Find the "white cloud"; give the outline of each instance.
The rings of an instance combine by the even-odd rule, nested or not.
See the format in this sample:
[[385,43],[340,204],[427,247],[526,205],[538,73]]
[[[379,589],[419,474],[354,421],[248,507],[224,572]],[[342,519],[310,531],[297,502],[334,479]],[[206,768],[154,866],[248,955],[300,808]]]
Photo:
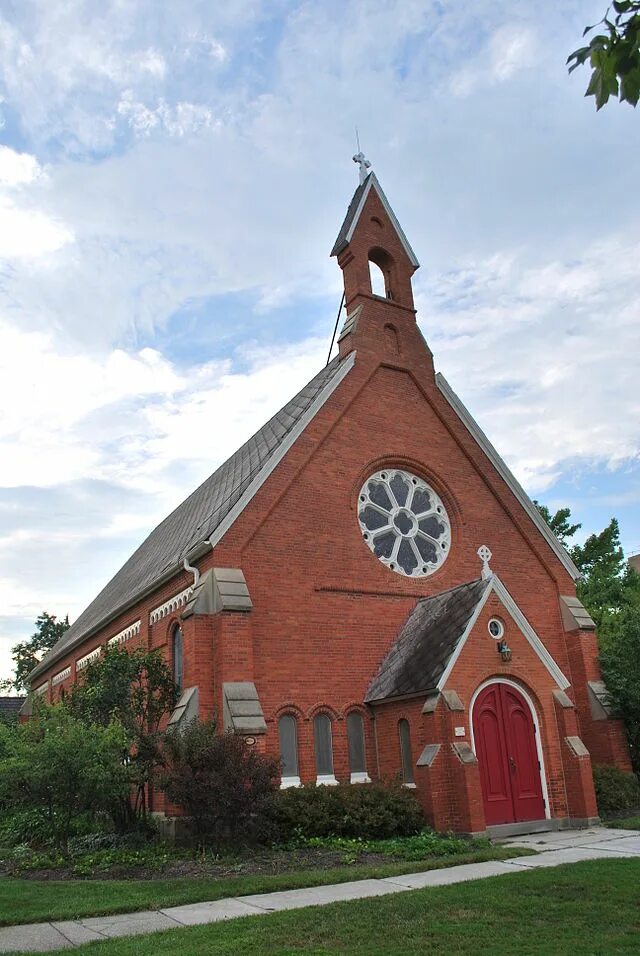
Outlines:
[[[52,525],[35,541],[28,514],[6,535],[9,589],[17,586],[16,566],[30,566],[39,594],[4,600],[13,619],[47,610],[75,613],[133,548],[142,534],[323,364],[327,342],[315,342],[313,325],[321,302],[329,331],[341,291],[339,270],[327,255],[356,180],[351,162],[354,126],[421,261],[417,282],[421,321],[438,363],[530,489],[541,489],[566,470],[598,460],[613,468],[637,454],[637,283],[639,197],[622,186],[618,157],[639,151],[640,132],[634,112],[610,108],[597,116],[582,96],[585,77],[566,78],[564,62],[587,20],[583,0],[475,2],[464,9],[434,0],[356,0],[277,7],[254,0],[177,4],[34,0],[0,16],[0,98],[8,129],[20,129],[20,143],[0,151],[0,325],[0,444],[5,488],[12,494],[33,483],[47,496],[31,506]],[[286,337],[291,347],[254,355],[238,351],[241,339],[271,344]],[[109,496],[83,488],[92,476],[110,487]],[[85,530],[67,526],[74,509]]]
[[0,145],[0,186],[12,186],[31,182],[41,174],[41,169],[36,158],[28,153],[20,153],[7,146]]
[[635,265],[640,255],[640,237],[630,234],[595,242],[583,250],[580,260],[560,260],[534,265],[513,254],[462,264],[452,272],[421,285],[419,314],[440,368],[485,427],[494,444],[504,454],[525,486],[538,492],[550,486],[560,474],[579,463],[615,467],[640,458],[640,401],[636,387],[637,369],[632,357],[637,355],[639,345],[637,302],[640,298],[640,280]]
[[516,71],[520,71],[530,66],[534,60],[535,46],[531,29],[508,25],[497,30],[492,37],[489,46],[491,71],[496,80],[501,82],[511,78]]
[[50,253],[73,241],[73,233],[64,223],[37,207],[29,187],[34,185],[41,186],[46,178],[35,156],[16,151],[6,146],[0,146],[0,260],[33,260]]
[[179,102],[172,107],[161,98],[153,109],[136,100],[131,90],[125,90],[117,106],[118,114],[126,118],[130,126],[139,134],[148,135],[153,131],[160,129],[165,131],[171,136],[181,137],[214,126],[215,122],[212,112],[208,107],[188,102]]
[[42,212],[21,208],[8,198],[0,196],[0,260],[22,259],[29,260],[54,252],[73,240],[73,233],[60,223],[53,220]]

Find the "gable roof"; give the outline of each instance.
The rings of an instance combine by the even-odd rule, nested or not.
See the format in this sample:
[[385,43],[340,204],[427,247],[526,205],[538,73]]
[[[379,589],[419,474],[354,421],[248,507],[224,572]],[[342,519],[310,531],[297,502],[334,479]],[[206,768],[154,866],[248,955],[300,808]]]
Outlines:
[[531,626],[497,575],[489,572],[489,577],[470,582],[418,601],[367,691],[365,702],[370,703],[417,694],[442,691],[489,596],[494,593],[561,690],[565,690],[570,683]]
[[365,699],[367,703],[435,690],[446,668],[476,609],[490,584],[489,580],[477,579],[418,601],[392,647],[383,661],[367,692]]
[[72,625],[49,653],[31,672],[31,681],[70,650],[181,570],[185,559],[204,543],[213,546],[240,513],[354,364],[355,351],[342,359],[336,357],[167,517],[152,532]]
[[374,188],[412,264],[415,268],[419,268],[419,262],[378,180],[372,171],[356,190],[349,205],[346,215],[331,252],[331,256],[339,255],[351,240],[357,224],[371,189]]
[[478,618],[487,600],[492,593],[496,596],[512,619],[514,623],[561,690],[566,690],[570,683],[529,622],[497,574],[489,571],[486,581],[488,586],[482,595],[467,624],[465,630],[456,644],[445,668],[439,679],[437,687],[439,691],[443,690],[452,671]]
[[534,504],[466,407],[440,372],[435,375],[437,386],[444,397],[505,482],[568,572],[574,580],[580,580],[582,575],[563,546],[542,517]]

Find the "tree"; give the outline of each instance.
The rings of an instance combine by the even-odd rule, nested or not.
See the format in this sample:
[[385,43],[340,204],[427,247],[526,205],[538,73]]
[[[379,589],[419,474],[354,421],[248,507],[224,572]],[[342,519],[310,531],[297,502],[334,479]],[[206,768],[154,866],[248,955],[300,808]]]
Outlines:
[[613,0],[614,18],[609,18],[610,6],[602,20],[596,24],[585,28],[583,37],[604,23],[606,30],[594,36],[588,46],[581,47],[568,56],[569,73],[589,60],[592,72],[585,96],[594,96],[597,110],[606,104],[611,96],[617,97],[635,107],[640,99],[640,0]]
[[564,508],[560,509],[552,516],[548,507],[540,503],[534,499],[534,504],[550,528],[563,546],[568,547],[568,539],[572,537],[582,526],[580,523],[576,524],[571,524],[569,520],[571,515],[570,508]]
[[280,771],[279,760],[261,755],[255,747],[247,746],[243,737],[234,733],[219,734],[216,720],[201,721],[195,719],[182,730],[167,734],[165,744],[168,769],[162,776],[162,786],[169,800],[184,808],[191,819],[196,839],[202,849],[211,844],[217,852],[223,842],[240,840],[250,841],[256,834],[277,788]]
[[72,714],[87,725],[96,724],[106,728],[113,719],[118,720],[127,733],[130,741],[131,773],[136,795],[132,804],[127,800],[123,807],[122,826],[129,824],[136,815],[146,818],[147,804],[147,792],[156,768],[162,764],[160,723],[176,704],[177,692],[170,669],[159,651],[139,648],[129,652],[117,646],[105,648],[104,656],[89,664],[68,697],[68,706]]
[[70,626],[67,615],[63,620],[58,620],[55,615],[51,615],[44,611],[35,621],[36,631],[29,639],[14,646],[11,651],[14,662],[14,675],[12,679],[0,682],[0,690],[7,690],[14,689],[19,692],[29,691],[29,675],[34,668],[42,659],[45,653],[54,646]]
[[[640,773],[640,576],[626,563],[620,540],[618,521],[614,517],[601,533],[589,536],[583,544],[569,547],[569,554],[584,578],[577,583],[577,594],[596,623],[602,673],[613,703],[624,720],[634,769]],[[569,526],[570,532],[562,543],[578,529],[569,525],[570,509],[562,509],[552,516],[547,508],[536,503],[539,511],[552,529]]]
[[88,726],[75,718],[63,707],[39,704],[32,720],[10,732],[5,730],[0,737],[0,806],[34,810],[42,816],[46,830],[61,851],[66,852],[75,820],[82,812],[102,810],[110,812],[129,791],[131,786],[126,760],[128,745],[127,733],[119,722],[111,721],[106,727]]

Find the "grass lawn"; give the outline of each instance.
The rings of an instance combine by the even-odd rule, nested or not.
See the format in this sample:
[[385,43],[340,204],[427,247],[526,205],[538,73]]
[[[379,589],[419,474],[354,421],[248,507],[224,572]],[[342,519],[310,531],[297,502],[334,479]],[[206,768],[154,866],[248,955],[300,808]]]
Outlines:
[[271,875],[259,875],[224,878],[182,878],[143,880],[92,880],[38,881],[7,877],[0,880],[0,925],[67,919],[160,908],[187,903],[243,895],[381,877],[428,870],[461,864],[526,855],[527,851],[513,847],[492,846],[453,856],[361,866],[353,865],[330,869],[309,870]]
[[640,859],[593,861],[491,878],[476,882],[409,892],[385,897],[234,920],[229,922],[91,944],[74,950],[81,956],[139,956],[150,952],[155,956],[233,956],[306,954],[310,956],[423,956],[427,954],[469,954],[490,953],[494,956],[525,956],[529,954],[587,954],[638,953],[640,925]]
[[633,816],[635,817],[626,818],[619,820],[611,820],[604,823],[605,826],[613,828],[618,828],[634,830],[640,830],[640,816]]

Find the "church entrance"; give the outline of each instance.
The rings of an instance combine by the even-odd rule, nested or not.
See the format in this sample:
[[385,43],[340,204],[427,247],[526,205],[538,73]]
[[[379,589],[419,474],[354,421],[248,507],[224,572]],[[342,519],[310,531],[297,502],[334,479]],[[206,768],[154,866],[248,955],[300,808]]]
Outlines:
[[536,730],[531,709],[523,695],[511,684],[496,682],[488,685],[478,695],[473,708],[473,725],[475,749],[479,766],[484,805],[486,826],[545,819],[545,807],[542,789],[541,772],[536,741]]

